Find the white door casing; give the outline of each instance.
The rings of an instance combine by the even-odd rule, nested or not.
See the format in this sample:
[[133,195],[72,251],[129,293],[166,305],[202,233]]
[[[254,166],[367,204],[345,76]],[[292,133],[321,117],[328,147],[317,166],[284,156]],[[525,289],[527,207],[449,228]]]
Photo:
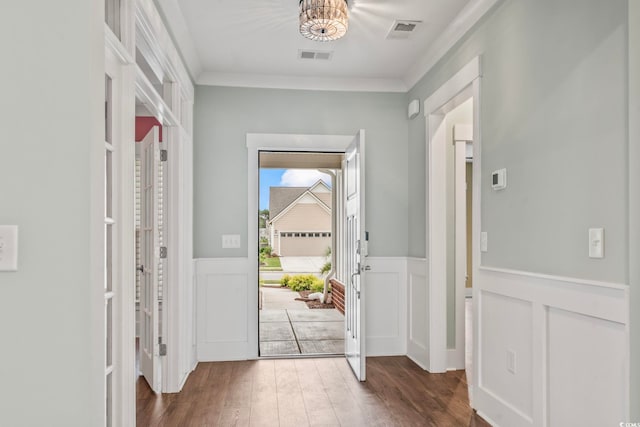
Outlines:
[[248,150],[248,195],[247,206],[248,210],[247,237],[247,258],[249,267],[247,277],[247,330],[246,341],[241,343],[235,342],[227,347],[231,349],[225,356],[240,359],[258,359],[258,312],[257,308],[258,298],[258,239],[258,223],[255,219],[258,212],[259,181],[259,164],[258,159],[260,151],[316,152],[327,152],[344,153],[346,149],[353,140],[353,136],[343,135],[276,134],[267,133],[259,134],[249,132],[246,136],[246,143]]
[[[480,218],[481,179],[480,172],[481,167],[480,102],[480,80],[481,74],[480,57],[475,57],[431,95],[424,103],[424,112],[426,119],[427,164],[429,177],[427,185],[427,233],[428,283],[427,302],[428,330],[426,352],[413,356],[425,361],[426,370],[433,373],[447,371],[447,361],[446,270],[446,236],[443,231],[446,225],[445,182],[444,168],[445,152],[443,145],[445,142],[443,121],[445,114],[468,99],[473,97],[473,149],[474,155],[473,176],[472,229],[474,234],[472,238],[472,270],[475,278],[480,262],[480,249],[478,235],[481,229]],[[474,298],[473,307],[474,323],[474,337],[473,348],[477,348],[477,337],[478,320],[476,314],[477,299]],[[479,365],[479,356],[474,352],[474,367]],[[477,384],[477,374],[478,370],[474,370],[473,384]],[[476,294],[475,287],[472,293]]]
[[344,177],[343,181],[344,185],[343,192],[345,212],[344,219],[344,237],[343,256],[346,262],[345,275],[339,279],[345,284],[345,355],[356,377],[361,381],[366,380],[365,323],[365,270],[364,259],[367,255],[367,243],[365,227],[364,166],[364,131],[360,130],[346,151],[343,166]]
[[158,336],[159,337],[158,323],[159,319],[158,292],[158,275],[160,260],[158,220],[158,189],[160,154],[159,132],[158,128],[154,126],[145,137],[141,143],[141,248],[142,270],[140,286],[140,370],[152,389],[157,393],[161,392],[161,368]]
[[466,352],[465,345],[465,291],[467,272],[467,235],[466,182],[466,140],[455,140],[455,197],[455,276],[455,347],[453,351],[454,359],[448,361],[449,369],[465,370],[465,356]]

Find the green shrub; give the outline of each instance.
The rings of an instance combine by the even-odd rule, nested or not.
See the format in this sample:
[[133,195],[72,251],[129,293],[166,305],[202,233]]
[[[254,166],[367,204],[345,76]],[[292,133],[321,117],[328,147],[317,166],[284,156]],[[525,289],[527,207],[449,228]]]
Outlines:
[[312,292],[323,292],[324,290],[324,281],[322,280],[320,280],[311,285],[310,290]]
[[284,287],[288,287],[291,278],[292,277],[287,274],[285,274],[280,280],[281,286]]
[[265,256],[266,257],[270,257],[272,253],[272,249],[270,246],[267,246],[260,248],[259,252],[260,254]]
[[322,267],[320,271],[321,274],[325,274],[330,272],[332,268],[332,263],[329,261],[322,266]]
[[296,275],[289,278],[287,285],[291,290],[296,291],[320,289],[323,289],[324,285],[322,280],[312,274],[306,275]]

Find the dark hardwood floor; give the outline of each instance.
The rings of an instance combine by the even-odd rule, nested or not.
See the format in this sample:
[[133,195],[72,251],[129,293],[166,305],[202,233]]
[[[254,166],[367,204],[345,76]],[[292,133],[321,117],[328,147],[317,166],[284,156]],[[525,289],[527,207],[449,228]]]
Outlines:
[[367,382],[358,383],[344,358],[260,360],[254,361],[201,363],[190,376],[182,392],[178,394],[155,395],[149,388],[144,379],[140,378],[137,385],[137,423],[139,427],[156,426],[344,426],[490,426],[470,408],[464,371],[449,372],[445,374],[428,374],[406,357],[379,357],[367,359]]

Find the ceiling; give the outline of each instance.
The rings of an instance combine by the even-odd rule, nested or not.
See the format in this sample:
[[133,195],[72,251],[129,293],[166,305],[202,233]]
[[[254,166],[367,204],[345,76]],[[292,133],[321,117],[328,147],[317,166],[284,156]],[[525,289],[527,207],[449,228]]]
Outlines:
[[[192,76],[197,84],[236,86],[405,92],[497,1],[495,0],[349,0],[349,30],[342,39],[331,42],[315,42],[306,39],[298,33],[298,0],[156,0]],[[396,20],[422,21],[407,39],[386,39]],[[331,59],[300,59],[300,50],[331,52]]]

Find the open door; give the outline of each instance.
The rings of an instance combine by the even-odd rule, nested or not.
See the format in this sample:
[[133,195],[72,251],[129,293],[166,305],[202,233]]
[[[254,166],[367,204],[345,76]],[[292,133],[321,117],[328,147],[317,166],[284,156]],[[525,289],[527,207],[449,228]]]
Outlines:
[[142,265],[138,267],[141,272],[140,287],[140,371],[152,389],[157,393],[161,392],[159,328],[158,275],[160,261],[159,228],[158,188],[160,161],[160,147],[158,126],[154,126],[142,141],[140,146],[141,168],[141,247],[141,255]]
[[356,377],[361,381],[365,381],[366,375],[365,326],[365,306],[364,302],[365,290],[365,270],[364,259],[367,255],[367,243],[365,227],[364,166],[364,130],[360,130],[346,151],[343,166],[344,177],[343,200],[345,210],[344,221],[344,254],[345,266],[344,275],[341,279],[345,285],[345,355]]

